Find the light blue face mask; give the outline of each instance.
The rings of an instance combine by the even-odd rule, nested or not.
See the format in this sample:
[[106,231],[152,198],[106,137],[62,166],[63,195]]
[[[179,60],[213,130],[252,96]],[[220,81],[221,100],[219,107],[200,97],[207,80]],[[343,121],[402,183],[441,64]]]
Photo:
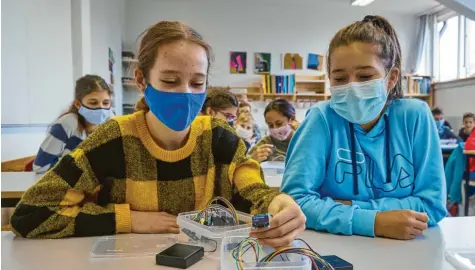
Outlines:
[[84,117],[86,121],[94,125],[99,125],[103,123],[110,118],[111,115],[110,108],[106,109],[102,108],[95,109],[89,108],[83,105],[82,105],[78,111],[79,114]]
[[438,130],[441,130],[443,127],[445,123],[445,120],[443,119],[439,120],[434,121],[436,122],[436,127],[437,125]]
[[151,112],[164,124],[169,128],[175,131],[182,131],[189,127],[200,111],[205,100],[206,96],[206,90],[202,93],[165,92],[155,89],[148,83],[144,94],[145,100]]
[[375,119],[382,111],[386,103],[388,96],[386,84],[387,77],[364,82],[353,82],[345,85],[330,87],[331,96],[330,107],[334,109],[336,113],[350,122],[357,124],[365,124]]

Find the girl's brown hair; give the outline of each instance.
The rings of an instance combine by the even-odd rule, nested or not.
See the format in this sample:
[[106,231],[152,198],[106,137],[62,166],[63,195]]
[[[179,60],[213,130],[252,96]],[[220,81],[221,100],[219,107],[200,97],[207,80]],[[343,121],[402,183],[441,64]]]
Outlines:
[[255,123],[255,121],[254,119],[251,115],[247,114],[240,114],[237,118],[235,122],[236,123],[247,123],[251,125],[252,127]]
[[[331,41],[327,55],[327,73],[330,74],[331,68],[331,55],[336,48],[349,45],[355,42],[359,42],[379,45],[379,56],[387,72],[389,72],[392,67],[397,67],[401,73],[401,49],[398,38],[394,29],[388,21],[382,17],[378,16],[366,16],[363,20],[354,23],[338,31]],[[389,99],[394,99],[403,97],[401,74],[399,72],[399,78],[394,88],[389,94]]]
[[[138,62],[136,68],[143,78],[134,78],[138,81],[144,79],[146,82],[149,78],[149,73],[153,66],[156,60],[158,50],[161,45],[183,40],[197,44],[204,48],[206,52],[208,61],[208,68],[207,73],[209,74],[210,67],[213,60],[213,54],[211,46],[205,41],[199,33],[192,28],[178,21],[161,21],[145,30],[140,36],[142,37],[138,50]],[[141,110],[148,111],[149,109],[145,101],[144,96],[136,103],[136,109]]]
[[233,107],[239,107],[239,102],[234,94],[225,88],[215,88],[209,90],[205,101],[201,109],[201,113],[206,114],[207,107],[214,110],[225,109]]
[[[95,75],[89,75],[89,74],[80,78],[76,81],[75,90],[75,99],[82,103],[82,99],[86,96],[96,91],[107,91],[110,96],[112,96],[113,92],[109,86],[103,78],[99,76]],[[85,130],[86,125],[86,121],[83,116],[80,115],[73,101],[67,112],[63,113],[60,117],[70,113],[73,113],[77,115],[79,123],[78,130],[80,133]]]

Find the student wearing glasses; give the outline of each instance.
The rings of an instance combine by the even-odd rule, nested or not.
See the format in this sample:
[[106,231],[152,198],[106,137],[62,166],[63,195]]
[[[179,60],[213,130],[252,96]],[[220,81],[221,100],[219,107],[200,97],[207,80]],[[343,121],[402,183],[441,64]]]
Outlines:
[[223,88],[217,88],[213,89],[210,89],[201,110],[201,114],[211,116],[228,122],[232,127],[233,121],[237,118],[237,114],[239,103],[235,95],[228,90]]

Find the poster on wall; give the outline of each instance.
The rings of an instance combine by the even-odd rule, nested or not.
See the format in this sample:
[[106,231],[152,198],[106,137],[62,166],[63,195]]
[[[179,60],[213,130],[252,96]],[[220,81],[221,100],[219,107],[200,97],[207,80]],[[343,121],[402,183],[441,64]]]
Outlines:
[[239,52],[231,51],[230,54],[230,73],[233,74],[245,74],[247,71],[247,53],[245,52]]
[[322,71],[323,69],[323,57],[324,56],[312,53],[311,53],[308,54],[307,69]]
[[114,66],[115,60],[114,58],[112,49],[109,46],[108,51],[108,64],[110,76],[110,84],[113,85],[114,85],[115,81],[114,72]]
[[256,74],[270,72],[271,66],[271,54],[269,53],[255,53],[254,58],[254,70]]
[[297,53],[284,53],[282,59],[283,57],[283,62],[282,64],[284,69],[296,70],[304,68],[303,67],[303,58]]

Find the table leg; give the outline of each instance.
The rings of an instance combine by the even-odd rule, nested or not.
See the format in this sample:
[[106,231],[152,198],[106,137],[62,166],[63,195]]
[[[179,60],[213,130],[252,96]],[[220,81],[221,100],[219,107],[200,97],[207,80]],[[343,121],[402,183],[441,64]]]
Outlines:
[[465,187],[464,186],[465,194],[465,199],[464,212],[464,216],[468,216],[469,204],[469,200],[468,193],[470,177],[470,156],[467,156],[466,161],[466,170]]

